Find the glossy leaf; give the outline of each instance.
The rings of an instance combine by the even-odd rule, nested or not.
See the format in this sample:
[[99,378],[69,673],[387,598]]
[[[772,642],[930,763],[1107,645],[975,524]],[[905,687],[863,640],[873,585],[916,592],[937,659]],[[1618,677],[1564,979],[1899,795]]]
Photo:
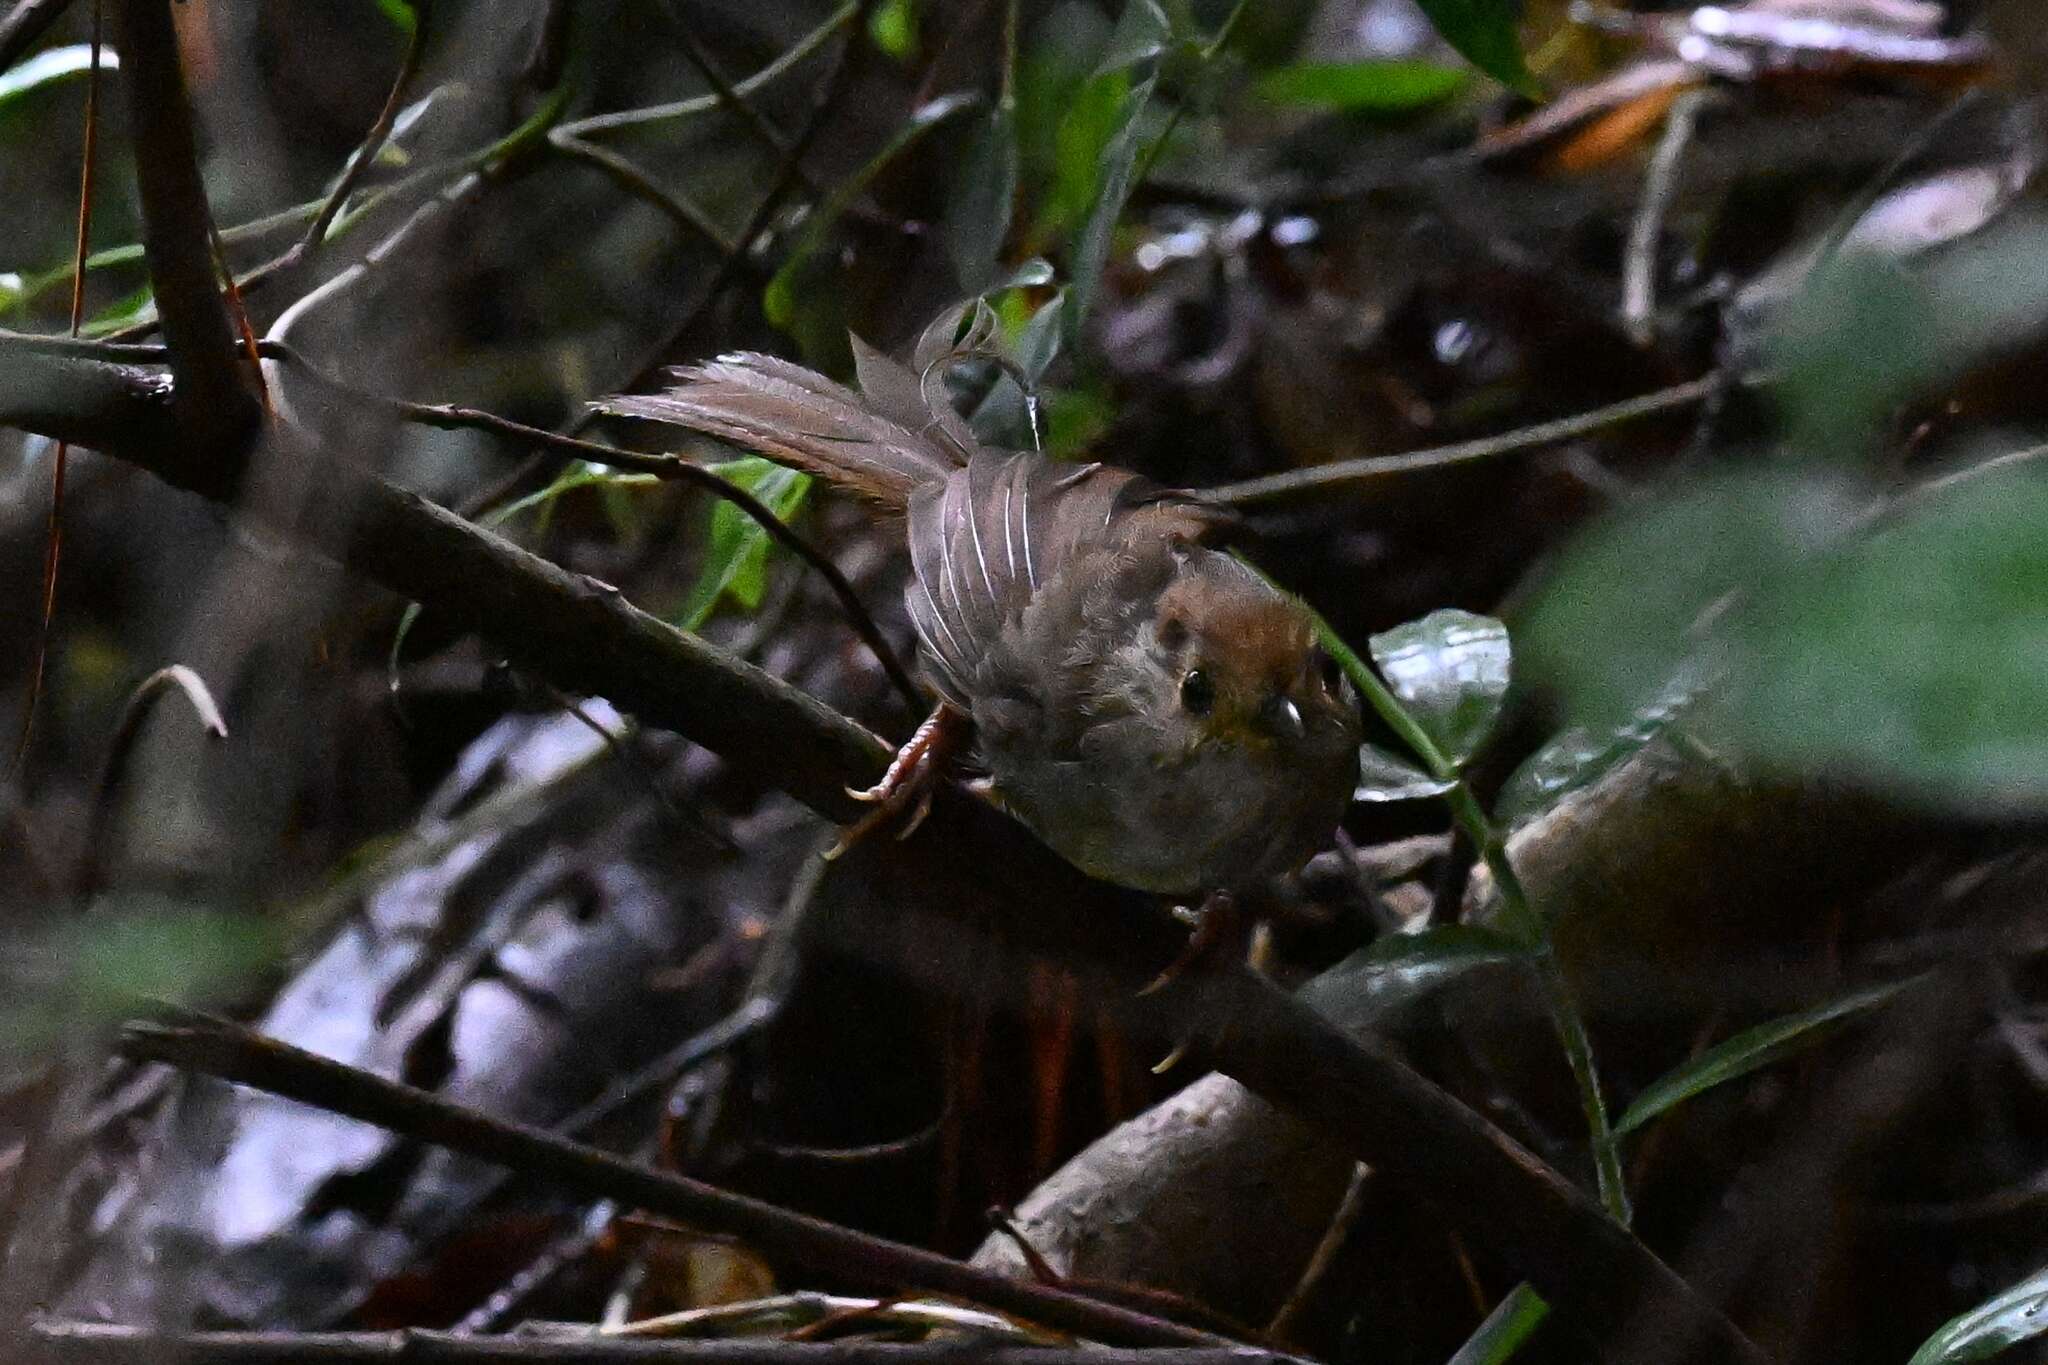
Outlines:
[[1529,1284],[1518,1285],[1499,1302],[1447,1365],[1505,1365],[1549,1314],[1549,1306]]
[[1908,1365],[1954,1365],[1991,1359],[2013,1346],[2048,1334],[2048,1269],[2042,1270],[1944,1325],[1915,1352]]
[[[748,611],[758,607],[765,591],[767,558],[772,544],[758,523],[730,503],[720,499],[713,507],[703,566],[698,581],[677,617],[677,624],[688,630],[698,629],[724,599],[729,598]],[[811,483],[810,477],[758,457],[749,456],[712,467],[715,472],[752,493],[785,521],[800,509]]]
[[1359,965],[1404,966],[1436,965],[1456,968],[1521,960],[1529,956],[1530,947],[1507,933],[1475,925],[1449,924],[1433,926],[1414,933],[1392,933],[1378,939],[1354,956]]
[[1488,736],[1498,719],[1509,686],[1511,654],[1506,627],[1494,619],[1445,608],[1376,636],[1370,642],[1372,655],[1393,694],[1453,765],[1462,765]]
[[1816,1008],[1755,1026],[1720,1043],[1646,1087],[1613,1129],[1619,1137],[1705,1091],[1787,1058],[1821,1040],[1827,1028],[1886,1002],[1919,978],[1861,990]]
[[1539,817],[1571,793],[1592,784],[1665,733],[1671,723],[1701,691],[1688,677],[1676,682],[1618,726],[1596,730],[1583,726],[1569,726],[1523,762],[1507,780],[1494,802],[1494,817],[1505,829],[1514,830]]
[[1541,93],[1528,69],[1520,47],[1517,25],[1521,7],[1518,0],[1418,0],[1419,6],[1448,44],[1482,71],[1511,88],[1534,98]]
[[952,185],[945,216],[945,238],[961,285],[972,292],[987,289],[995,279],[1004,243],[1008,235],[1018,186],[1019,164],[1015,111],[1012,107],[1000,106],[990,111],[967,154]]
[[1436,778],[1412,761],[1372,744],[1360,745],[1360,778],[1353,800],[1371,803],[1388,803],[1439,796],[1451,789],[1456,782]]
[[[0,112],[4,112],[11,104],[50,86],[86,74],[91,68],[91,44],[74,44],[44,50],[0,74]],[[103,46],[101,53],[102,72],[118,69],[118,58],[111,47]]]
[[1142,146],[1141,123],[1155,83],[1149,78],[1129,90],[1120,103],[1111,122],[1114,131],[1103,148],[1093,197],[1084,221],[1074,238],[1070,254],[1070,281],[1067,303],[1061,319],[1069,347],[1075,344],[1111,253],[1115,230],[1133,185],[1133,175]]
[[1255,85],[1256,92],[1267,102],[1349,112],[1402,113],[1435,105],[1451,97],[1468,82],[1465,70],[1417,61],[1364,61],[1347,63],[1300,64],[1277,68],[1264,74]]

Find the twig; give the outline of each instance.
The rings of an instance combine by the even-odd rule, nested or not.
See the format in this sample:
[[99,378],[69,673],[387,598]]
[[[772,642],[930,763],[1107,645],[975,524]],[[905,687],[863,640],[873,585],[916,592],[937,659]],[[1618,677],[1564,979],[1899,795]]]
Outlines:
[[954,1295],[1103,1341],[1145,1345],[1215,1344],[1208,1334],[1081,1296],[1003,1277],[926,1250],[890,1241],[635,1163],[535,1128],[506,1122],[421,1091],[189,1012],[174,1011],[172,1024],[136,1023],[122,1030],[120,1049],[130,1059],[158,1062],[252,1087],[558,1182],[575,1190],[739,1236],[765,1253],[880,1288],[908,1288]]
[[1681,93],[1666,116],[1665,127],[1646,174],[1642,199],[1632,222],[1624,258],[1622,313],[1623,328],[1638,347],[1653,345],[1656,336],[1655,297],[1657,251],[1667,213],[1676,193],[1679,169],[1703,107],[1712,96],[1708,87],[1694,87]]
[[4,18],[0,18],[0,71],[12,66],[69,7],[73,0],[19,0]]
[[[724,99],[716,93],[669,103],[585,117],[562,125],[571,136],[579,137],[695,116],[721,107]],[[837,32],[851,20],[859,8],[857,0],[848,0],[783,54],[751,76],[732,85],[734,95],[749,96],[776,80],[820,49]]]
[[1283,1342],[1290,1338],[1322,1282],[1348,1242],[1365,1205],[1365,1197],[1371,1175],[1370,1168],[1361,1163],[1355,1166],[1345,1193],[1297,1282],[1266,1328],[1265,1335],[1272,1340]]
[[731,254],[740,248],[696,205],[657,184],[642,170],[626,157],[557,128],[550,133],[548,143],[552,149],[567,157],[598,169],[623,188],[661,211],[686,232],[721,252]]
[[[674,32],[686,58],[711,87],[719,105],[731,112],[768,151],[780,159],[790,155],[790,143],[752,103],[748,97],[726,78],[697,39],[680,6],[672,0],[667,9]],[[821,189],[799,168],[799,182],[814,199],[824,197]]]
[[319,208],[304,234],[286,255],[284,269],[290,268],[318,251],[341,208],[378,155],[394,127],[406,91],[418,72],[430,30],[433,11],[432,0],[412,0],[413,26],[406,43],[398,71],[374,123],[342,171],[336,186]]
[[85,839],[74,880],[74,903],[83,909],[103,886],[105,845],[111,829],[116,797],[125,780],[129,763],[143,726],[163,696],[175,689],[184,696],[203,727],[217,738],[226,739],[229,730],[218,706],[202,678],[186,665],[171,665],[148,676],[132,691],[118,721],[97,782]]
[[674,456],[645,454],[529,426],[479,410],[448,405],[431,405],[379,399],[413,422],[445,429],[468,428],[488,431],[573,457],[695,485],[732,504],[757,524],[771,540],[799,558],[826,580],[848,621],[913,711],[923,712],[928,702],[846,577],[836,564],[747,490],[711,470]]
[[1691,406],[1707,400],[1726,382],[1719,374],[1710,375],[1555,421],[1533,425],[1496,436],[1408,452],[1348,460],[1251,479],[1202,490],[1203,499],[1228,505],[1245,505],[1278,500],[1342,484],[1465,465],[1582,436],[1631,421]]
[[[29,681],[17,743],[8,771],[21,774],[28,752],[44,685],[62,560],[64,503],[69,459],[69,444],[59,441],[53,450],[50,500],[46,528],[39,615],[34,634]],[[69,336],[76,338],[81,328],[84,308],[84,263],[88,255],[94,200],[103,50],[103,7],[94,0],[91,25],[90,59],[83,133],[69,312]]]
[[213,267],[211,215],[196,158],[192,115],[182,76],[169,0],[115,0],[121,21],[120,71],[126,84],[137,184],[143,217],[143,245],[175,377],[174,408],[189,437],[209,446],[252,430],[260,411],[241,371]]
[[727,253],[688,311],[663,342],[645,355],[625,382],[613,387],[622,391],[640,384],[695,327],[745,268],[747,252],[772,219],[800,175],[802,161],[829,121],[829,114],[848,88],[868,48],[863,38],[867,19],[879,0],[856,0],[851,17],[854,35],[843,43],[835,67],[816,97],[804,125],[789,148],[762,198],[735,240],[736,249]]
[[488,1365],[606,1365],[645,1362],[666,1365],[1283,1365],[1297,1358],[1251,1348],[1206,1346],[1139,1349],[997,1345],[968,1335],[913,1344],[862,1341],[788,1342],[769,1340],[643,1340],[598,1336],[565,1338],[472,1336],[433,1331],[331,1333],[255,1332],[161,1333],[135,1328],[67,1322],[38,1323],[32,1337],[40,1360],[80,1365],[157,1365],[166,1360],[203,1360],[212,1365]]

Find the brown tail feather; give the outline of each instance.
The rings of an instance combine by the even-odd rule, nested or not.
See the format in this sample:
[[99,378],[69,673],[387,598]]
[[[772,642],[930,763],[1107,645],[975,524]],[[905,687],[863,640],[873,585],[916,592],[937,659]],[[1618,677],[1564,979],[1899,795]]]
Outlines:
[[616,395],[595,404],[600,411],[673,424],[717,437],[897,509],[905,508],[914,489],[946,477],[961,465],[961,458],[927,432],[915,431],[881,415],[855,392],[803,367],[766,355],[751,352],[730,354],[703,365],[670,372],[678,385],[658,394]]

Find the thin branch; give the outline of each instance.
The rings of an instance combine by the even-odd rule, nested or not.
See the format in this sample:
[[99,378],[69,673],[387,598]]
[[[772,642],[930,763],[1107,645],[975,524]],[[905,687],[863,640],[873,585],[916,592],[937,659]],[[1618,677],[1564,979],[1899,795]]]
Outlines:
[[[716,93],[670,103],[590,116],[562,125],[569,135],[578,137],[691,117],[720,108],[724,100]],[[859,8],[857,0],[848,0],[783,54],[751,76],[733,84],[732,91],[741,97],[751,96],[810,57],[854,17]]]
[[685,1340],[671,1341],[605,1337],[474,1336],[428,1330],[342,1333],[248,1332],[161,1333],[135,1328],[71,1322],[44,1322],[33,1328],[38,1360],[67,1365],[155,1365],[168,1360],[206,1361],[213,1365],[390,1365],[400,1361],[423,1365],[597,1365],[662,1362],[666,1365],[1281,1365],[1296,1358],[1251,1348],[1215,1346],[1123,1349],[1094,1346],[1052,1347],[994,1344],[968,1334],[913,1344],[867,1341]]
[[1005,1277],[908,1244],[894,1242],[630,1161],[535,1128],[504,1121],[419,1090],[190,1012],[175,1011],[172,1024],[136,1023],[123,1029],[119,1048],[131,1060],[158,1062],[252,1087],[554,1181],[585,1195],[645,1209],[704,1228],[740,1236],[768,1255],[874,1287],[954,1295],[1090,1338],[1133,1345],[1199,1345],[1219,1343],[1207,1333],[1068,1292]]
[[1369,1167],[1361,1163],[1354,1166],[1347,1188],[1300,1277],[1265,1329],[1265,1335],[1272,1340],[1284,1342],[1290,1338],[1331,1268],[1348,1243],[1358,1220],[1363,1213],[1371,1172]]
[[143,242],[176,381],[175,409],[189,434],[205,445],[252,430],[260,412],[241,370],[213,267],[211,214],[196,157],[192,112],[184,84],[169,0],[115,0],[121,23],[120,71],[126,84],[138,190],[143,214]]
[[405,93],[418,71],[431,27],[433,0],[412,0],[414,22],[402,56],[400,66],[376,120],[348,162],[334,188],[318,210],[304,234],[287,255],[293,265],[317,252],[334,220],[360,180],[373,163],[390,135],[402,106]]
[[[871,733],[779,679],[632,606],[613,588],[555,565],[352,463],[296,449],[289,451],[329,505],[354,509],[348,527],[333,519],[283,526],[368,578],[491,640],[517,662],[565,690],[606,697],[644,722],[683,734],[838,822],[865,811],[844,789],[876,780],[890,750]],[[245,473],[246,452],[199,446],[178,436],[165,386],[157,376],[99,363],[0,353],[0,424],[17,425],[115,455],[212,500],[232,504]]]
[[868,47],[863,40],[866,22],[879,0],[856,0],[851,17],[853,36],[843,43],[834,69],[817,94],[802,130],[791,144],[769,186],[736,239],[736,249],[725,256],[691,308],[663,342],[644,358],[626,382],[613,387],[621,392],[640,384],[696,326],[746,268],[746,253],[770,223],[790,190],[797,184],[805,156],[830,121],[830,113],[849,88]]
[[74,880],[74,904],[83,909],[102,887],[106,846],[111,830],[116,797],[125,780],[129,763],[143,727],[163,696],[174,689],[182,693],[203,728],[220,740],[228,737],[228,729],[218,705],[201,677],[186,665],[174,664],[149,675],[131,692],[111,738],[96,787],[84,845]]
[[[21,773],[33,735],[46,675],[48,651],[54,621],[63,547],[63,515],[69,458],[69,444],[60,441],[54,446],[49,510],[47,517],[39,615],[33,641],[29,682],[18,739],[8,771]],[[84,307],[84,263],[88,255],[94,200],[103,53],[103,7],[94,0],[91,23],[90,58],[83,133],[69,312],[69,335],[76,338],[81,330]]]
[[1500,435],[1420,450],[1343,461],[1256,478],[1202,490],[1203,499],[1228,505],[1246,505],[1279,500],[1343,484],[1466,465],[1583,436],[1632,421],[1693,406],[1711,398],[1727,381],[1717,373],[1555,421],[1533,425]]
[[728,502],[754,521],[772,541],[799,558],[827,582],[847,619],[912,710],[921,712],[929,703],[839,567],[750,492],[706,468],[672,455],[650,455],[533,427],[476,409],[379,399],[409,421],[442,429],[468,428],[487,431],[572,457],[694,485]]
[[1666,117],[1665,128],[1646,173],[1642,199],[1631,225],[1624,260],[1622,318],[1623,329],[1638,346],[1648,348],[1656,339],[1656,258],[1666,217],[1677,192],[1680,168],[1702,110],[1713,95],[1709,87],[1697,86],[1680,93]]
[[[686,58],[711,87],[720,106],[731,112],[768,151],[779,158],[787,158],[791,150],[789,141],[752,103],[748,96],[727,79],[696,37],[686,17],[672,0],[668,10],[676,36]],[[799,168],[799,182],[813,199],[823,198],[821,189]]]
[[604,173],[622,188],[660,210],[686,232],[722,253],[731,254],[740,249],[702,209],[680,196],[659,186],[639,167],[627,158],[609,149],[575,137],[558,127],[548,137],[550,147],[568,158],[588,164]]
[[40,39],[50,26],[69,9],[72,0],[19,0],[4,18],[0,18],[0,71],[13,66],[26,50]]

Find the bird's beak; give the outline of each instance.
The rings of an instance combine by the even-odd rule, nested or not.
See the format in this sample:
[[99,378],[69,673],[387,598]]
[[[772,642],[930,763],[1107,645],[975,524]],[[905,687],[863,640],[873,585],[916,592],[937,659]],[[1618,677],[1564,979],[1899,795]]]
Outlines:
[[1271,733],[1283,738],[1299,740],[1305,737],[1306,731],[1305,723],[1298,707],[1292,699],[1284,695],[1276,694],[1268,699],[1261,709],[1264,725]]

